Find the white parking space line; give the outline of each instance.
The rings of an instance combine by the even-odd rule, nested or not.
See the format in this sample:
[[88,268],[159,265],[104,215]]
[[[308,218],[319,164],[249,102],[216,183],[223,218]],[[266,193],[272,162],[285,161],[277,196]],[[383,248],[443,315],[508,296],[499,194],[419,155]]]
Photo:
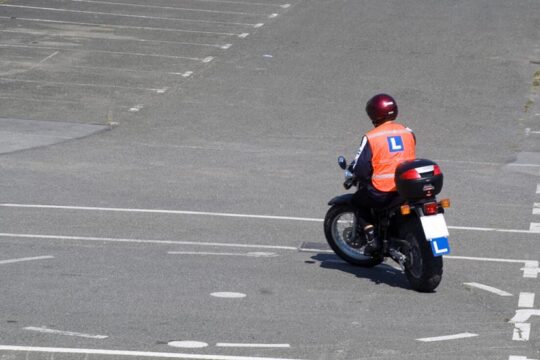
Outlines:
[[66,331],[51,329],[44,327],[25,327],[24,330],[32,331],[37,332],[48,334],[68,336],[79,337],[83,338],[96,339],[106,339],[109,337],[105,335],[95,335],[76,332]]
[[16,259],[2,260],[0,261],[0,265],[7,264],[17,263],[22,262],[32,261],[43,260],[52,259],[55,257],[53,256],[40,256],[38,257],[32,257],[20,258]]
[[534,233],[540,233],[540,223],[530,223],[530,227],[529,232]]
[[533,260],[504,259],[496,258],[467,257],[465,256],[445,256],[446,259],[466,260],[477,261],[491,262],[514,263],[520,263],[524,264],[524,268],[519,269],[523,271],[523,278],[537,278],[540,272],[539,261]]
[[206,62],[206,58],[188,57],[184,56],[168,55],[164,55],[158,54],[126,52],[112,51],[101,50],[85,49],[75,49],[63,48],[65,49],[43,46],[22,45],[16,44],[0,44],[0,47],[5,48],[15,48],[38,49],[57,50],[57,52],[69,52],[71,51],[79,53],[82,52],[95,53],[117,55],[135,56],[144,57],[153,57],[171,59],[178,59],[185,60]]
[[540,184],[537,184],[536,193],[536,194],[540,194]]
[[37,239],[58,240],[85,241],[98,242],[127,243],[150,244],[173,245],[187,245],[200,246],[223,247],[253,248],[258,249],[289,250],[298,251],[297,247],[288,246],[270,245],[243,244],[227,243],[194,242],[190,241],[157,240],[147,239],[135,239],[115,238],[93,237],[73,236],[51,235],[27,234],[0,233],[0,237],[15,238]]
[[[59,24],[78,25],[108,28],[142,30],[172,32],[185,33],[200,34],[222,36],[228,36],[243,37],[245,33],[218,32],[208,31],[201,31],[185,29],[154,27],[134,26],[126,25],[106,24],[79,22],[56,20],[29,18],[17,17],[17,21],[39,22]],[[4,19],[12,21],[10,17],[0,16],[0,19]]]
[[291,348],[290,344],[260,344],[238,343],[218,343],[217,342],[216,347],[231,347],[252,348]]
[[70,9],[57,8],[39,7],[23,5],[0,4],[0,7],[18,8],[35,10],[56,12],[73,13],[89,15],[93,15],[134,18],[148,20],[171,21],[183,22],[202,23],[211,24],[226,25],[237,26],[256,27],[257,24],[250,23],[232,22],[208,20],[194,19],[163,17],[150,16],[140,15],[126,14],[112,13],[93,11],[76,10]]
[[8,82],[18,82],[36,84],[45,84],[63,86],[70,87],[68,86],[83,87],[90,87],[112,89],[122,89],[131,90],[144,91],[151,92],[159,94],[163,94],[169,89],[168,87],[158,88],[152,88],[134,87],[114,85],[91,84],[83,83],[68,82],[50,81],[30,80],[20,79],[4,78],[0,78],[2,80]]
[[118,6],[133,7],[150,9],[171,10],[177,11],[196,12],[210,13],[225,14],[235,15],[250,16],[265,16],[269,14],[259,13],[243,12],[219,10],[203,9],[188,8],[168,6],[161,6],[142,4],[127,3],[115,2],[104,1],[86,0],[70,0],[73,2],[87,3]]
[[535,297],[535,293],[521,292],[519,298],[519,300],[518,307],[523,308],[533,308],[534,306]]
[[534,203],[533,206],[533,214],[536,215],[540,215],[540,203]]
[[238,356],[216,355],[190,354],[176,353],[154,352],[133,351],[121,350],[92,349],[76,348],[35,347],[31,346],[22,346],[0,345],[0,351],[29,352],[60,354],[73,354],[96,355],[120,356],[139,357],[173,358],[178,359],[190,359],[213,360],[300,360],[298,359],[274,358],[268,357]]
[[431,342],[444,341],[462,339],[467,338],[476,337],[479,335],[477,334],[472,333],[464,332],[466,333],[461,333],[459,334],[442,336],[434,337],[422,338],[416,339],[417,341],[426,342]]
[[270,252],[258,252],[238,253],[234,253],[228,252],[230,253],[216,252],[204,252],[182,251],[169,251],[168,254],[175,255],[190,255],[213,256],[229,256],[252,257],[257,257],[255,258],[264,257],[275,257],[280,255]]
[[470,288],[476,288],[490,292],[503,297],[513,296],[512,294],[494,287],[474,282],[470,282],[468,283],[464,283],[464,285]]

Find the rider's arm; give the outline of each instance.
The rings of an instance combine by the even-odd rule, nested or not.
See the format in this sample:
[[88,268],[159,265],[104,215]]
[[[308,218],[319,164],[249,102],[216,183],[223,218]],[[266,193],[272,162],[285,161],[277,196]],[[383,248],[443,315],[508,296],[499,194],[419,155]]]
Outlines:
[[361,143],[358,151],[355,158],[351,164],[351,172],[358,178],[361,183],[370,183],[373,171],[372,162],[372,153],[370,145],[368,140],[366,136],[364,136]]

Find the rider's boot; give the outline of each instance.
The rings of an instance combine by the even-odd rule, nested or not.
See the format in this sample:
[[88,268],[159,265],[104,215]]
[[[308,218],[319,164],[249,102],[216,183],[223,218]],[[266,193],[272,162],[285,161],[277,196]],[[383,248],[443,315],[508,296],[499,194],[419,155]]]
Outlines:
[[378,240],[375,234],[373,225],[369,224],[371,225],[367,225],[364,229],[364,232],[366,240],[366,245],[364,249],[364,254],[368,256],[372,256],[378,253],[380,249],[380,245]]

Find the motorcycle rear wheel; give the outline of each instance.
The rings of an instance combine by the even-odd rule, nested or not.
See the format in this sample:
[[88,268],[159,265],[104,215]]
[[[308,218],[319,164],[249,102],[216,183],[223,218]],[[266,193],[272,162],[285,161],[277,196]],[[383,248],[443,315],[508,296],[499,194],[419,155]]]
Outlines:
[[352,243],[357,239],[353,239],[354,228],[356,225],[356,214],[355,210],[352,206],[343,204],[333,205],[327,212],[324,222],[324,231],[326,239],[331,248],[340,258],[353,265],[363,267],[372,267],[378,265],[383,261],[383,257],[375,257],[364,255],[364,251],[365,243],[360,242],[361,246],[356,246]]
[[443,266],[443,261],[442,257],[434,257],[432,252],[430,243],[426,240],[422,226],[418,218],[404,224],[400,230],[400,237],[408,242],[410,246],[408,250],[405,254],[407,258],[405,265],[405,274],[412,288],[419,292],[433,292],[438,286],[442,280]]

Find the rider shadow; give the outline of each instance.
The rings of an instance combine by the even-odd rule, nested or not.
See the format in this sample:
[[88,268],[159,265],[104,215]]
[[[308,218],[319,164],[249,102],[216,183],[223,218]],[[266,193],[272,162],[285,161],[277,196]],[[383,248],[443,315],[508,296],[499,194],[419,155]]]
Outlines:
[[337,270],[355,275],[356,277],[369,280],[378,285],[381,284],[385,284],[393,287],[397,287],[409,290],[411,289],[403,271],[395,268],[387,264],[383,263],[371,268],[365,268],[352,265],[344,261],[334,254],[320,253],[310,258],[318,262],[321,268],[328,269]]

